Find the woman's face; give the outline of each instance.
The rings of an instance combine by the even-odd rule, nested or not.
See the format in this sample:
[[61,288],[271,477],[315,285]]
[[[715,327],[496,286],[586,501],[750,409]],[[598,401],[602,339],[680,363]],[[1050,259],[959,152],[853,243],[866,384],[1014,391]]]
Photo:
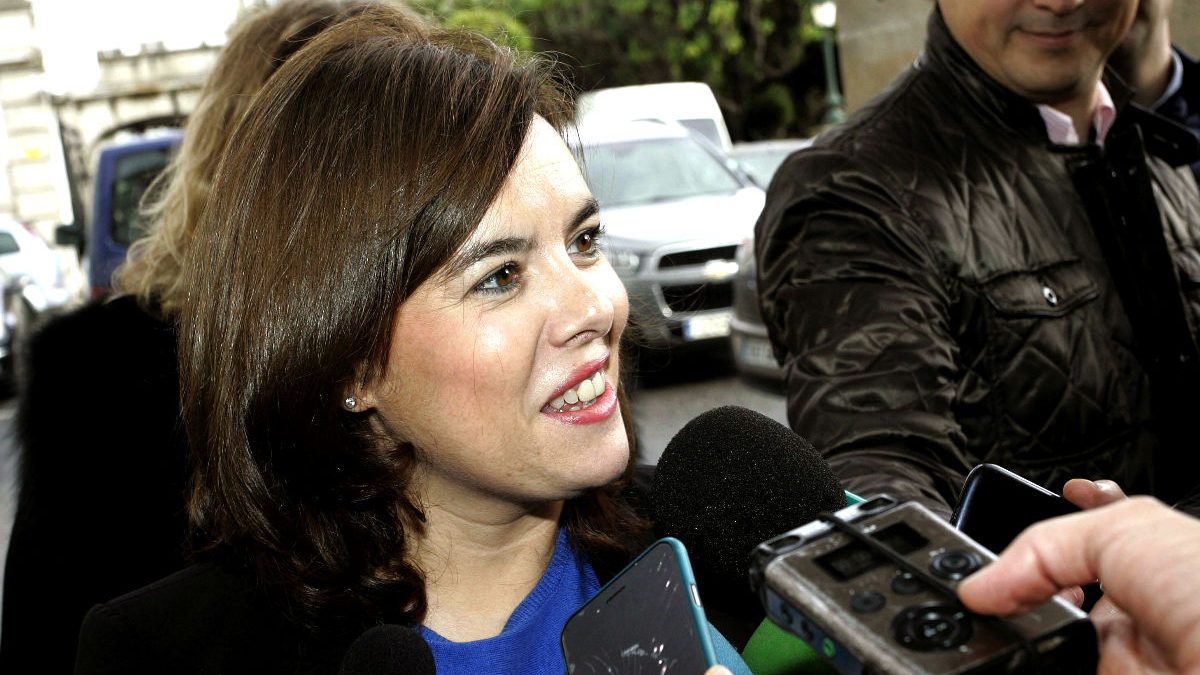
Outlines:
[[535,118],[511,174],[475,232],[449,263],[417,289],[401,307],[396,317],[386,373],[362,392],[364,403],[375,408],[377,422],[391,439],[413,445],[419,462],[414,487],[428,506],[443,500],[480,500],[525,505],[564,499],[617,478],[628,461],[629,447],[617,401],[619,339],[628,319],[628,302],[624,288],[599,249],[597,208],[572,156],[557,132],[541,118]]

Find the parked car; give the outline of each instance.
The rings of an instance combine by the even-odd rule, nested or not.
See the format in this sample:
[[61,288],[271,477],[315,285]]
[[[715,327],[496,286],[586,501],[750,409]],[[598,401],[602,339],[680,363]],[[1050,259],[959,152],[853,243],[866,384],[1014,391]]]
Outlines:
[[[734,363],[739,372],[749,377],[772,381],[783,381],[784,372],[780,364],[776,362],[759,306],[753,238],[752,234],[739,244],[735,257],[738,271],[733,282],[733,315],[731,319],[731,346]],[[737,144],[730,153],[754,179],[759,185],[768,186],[776,170],[789,155],[811,145],[811,139],[788,139]]]
[[578,101],[577,118],[581,124],[609,121],[654,120],[677,123],[723,151],[728,151],[732,146],[726,122],[711,87],[704,82],[665,82],[598,89],[581,94]]
[[0,320],[0,394],[8,395],[14,391],[16,383],[16,346],[13,339],[15,316],[8,308],[14,301],[14,295],[9,291],[10,285],[7,275],[0,269],[0,297],[4,298],[3,320]]
[[[61,254],[53,249],[40,236],[13,219],[0,216],[0,272],[3,276],[4,309],[3,314],[4,331],[0,339],[4,344],[2,359],[10,361],[19,338],[23,338],[38,320],[51,313],[62,310],[72,305],[76,298],[75,291],[68,282],[68,272]],[[10,383],[13,370],[10,362],[9,367],[0,366],[0,370]]]
[[71,299],[72,290],[66,286],[65,271],[60,255],[40,236],[13,219],[0,216],[0,268],[8,278],[10,286],[23,289],[23,296],[33,310],[39,313],[67,304]]
[[766,327],[762,319],[759,306],[753,240],[752,236],[745,239],[738,247],[735,255],[738,271],[733,281],[733,313],[730,324],[731,334],[730,344],[734,363],[739,373],[749,377],[773,381],[783,381],[784,372],[780,364],[776,362]]
[[729,153],[760,187],[766,189],[776,170],[789,155],[796,151],[811,146],[812,138],[804,139],[782,139],[734,143]]
[[583,171],[600,205],[601,221],[606,228],[607,256],[628,290],[635,337],[645,347],[659,348],[728,339],[731,314],[732,279],[738,267],[733,257],[738,242],[748,236],[763,206],[764,194],[730,159],[680,125],[667,122],[635,121],[580,123],[577,146]]

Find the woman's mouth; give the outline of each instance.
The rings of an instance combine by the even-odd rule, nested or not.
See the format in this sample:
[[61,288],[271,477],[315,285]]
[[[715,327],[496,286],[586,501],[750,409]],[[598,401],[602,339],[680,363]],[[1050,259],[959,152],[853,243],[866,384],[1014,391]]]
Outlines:
[[562,393],[547,404],[542,412],[574,412],[590,407],[605,392],[606,382],[603,369],[601,369],[571,388]]

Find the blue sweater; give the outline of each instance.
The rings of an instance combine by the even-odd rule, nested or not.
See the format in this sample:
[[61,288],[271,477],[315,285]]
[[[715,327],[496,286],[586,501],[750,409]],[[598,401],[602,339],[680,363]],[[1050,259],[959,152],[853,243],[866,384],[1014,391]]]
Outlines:
[[[515,610],[500,634],[494,637],[465,643],[453,642],[422,626],[422,633],[432,650],[438,675],[481,675],[485,673],[509,673],[525,675],[563,675],[566,669],[561,647],[560,636],[567,619],[596,593],[601,586],[592,568],[570,545],[564,530],[560,530],[554,553],[546,571],[536,586]],[[718,662],[728,667],[737,675],[751,675],[733,647],[714,629],[710,627]]]

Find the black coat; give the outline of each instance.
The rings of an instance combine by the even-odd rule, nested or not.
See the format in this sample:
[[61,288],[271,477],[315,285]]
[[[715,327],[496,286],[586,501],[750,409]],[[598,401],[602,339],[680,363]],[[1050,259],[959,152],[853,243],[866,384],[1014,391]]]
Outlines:
[[81,633],[75,673],[79,675],[157,675],[168,674],[255,675],[335,675],[351,638],[313,637],[285,620],[285,616],[254,582],[251,573],[232,564],[203,563],[194,565],[155,583],[96,607],[88,614]]
[[1200,446],[1193,421],[1200,409],[1200,364],[1195,341],[1200,332],[1200,200],[1188,165],[1200,152],[1196,139],[1178,126],[1128,103],[1129,92],[1109,79],[1118,114],[1104,145],[1053,146],[1036,107],[988,77],[955,42],[935,9],[923,58],[852,118],[785,162],[773,178],[755,238],[763,319],[786,367],[790,425],[823,451],[848,490],[867,495],[886,491],[948,513],[968,469],[981,462],[996,462],[1058,491],[1070,477],[1113,478],[1131,491],[1177,501],[1200,483]]
[[175,334],[169,324],[139,308],[132,298],[121,297],[105,303],[92,303],[48,322],[30,341],[16,424],[20,449],[20,494],[4,575],[3,630],[0,640],[0,671],[8,675],[70,673],[73,667],[79,627],[90,607],[151,582],[184,567],[186,456],[184,435],[180,423]]

